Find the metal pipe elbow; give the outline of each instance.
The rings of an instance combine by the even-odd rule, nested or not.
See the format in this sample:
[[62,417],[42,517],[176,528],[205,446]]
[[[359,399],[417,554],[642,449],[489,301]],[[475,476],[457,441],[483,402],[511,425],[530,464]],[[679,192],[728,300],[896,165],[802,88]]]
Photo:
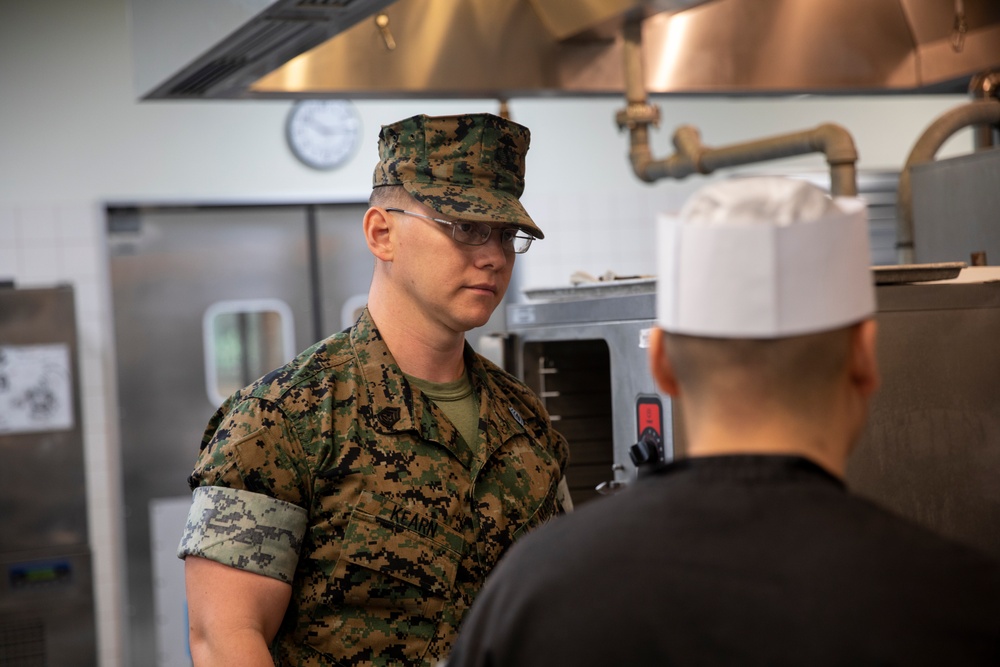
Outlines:
[[651,152],[647,148],[633,150],[630,155],[634,172],[643,182],[652,183],[665,178],[681,179],[696,172],[695,164],[689,159],[683,156],[675,155],[668,158],[659,160],[653,159]]
[[858,161],[858,153],[852,137],[848,130],[842,126],[832,123],[825,123],[816,127],[814,131],[818,144],[817,148],[825,154],[827,161],[830,165],[853,164]]
[[629,155],[633,171],[640,180],[649,183],[655,182],[658,178],[652,174],[651,166],[654,162],[651,151],[647,145],[632,145]]

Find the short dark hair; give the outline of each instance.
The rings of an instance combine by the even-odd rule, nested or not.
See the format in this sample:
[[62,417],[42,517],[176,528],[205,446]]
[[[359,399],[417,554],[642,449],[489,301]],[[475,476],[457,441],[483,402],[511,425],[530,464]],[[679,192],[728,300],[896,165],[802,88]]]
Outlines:
[[369,206],[378,206],[383,208],[390,207],[405,207],[411,199],[411,198],[402,185],[389,185],[387,186],[380,186],[373,188],[372,192],[369,198]]
[[795,408],[817,408],[848,363],[853,326],[818,333],[774,339],[731,339],[698,337],[667,333],[666,348],[678,383],[693,396],[722,392],[743,392],[748,402],[761,398]]

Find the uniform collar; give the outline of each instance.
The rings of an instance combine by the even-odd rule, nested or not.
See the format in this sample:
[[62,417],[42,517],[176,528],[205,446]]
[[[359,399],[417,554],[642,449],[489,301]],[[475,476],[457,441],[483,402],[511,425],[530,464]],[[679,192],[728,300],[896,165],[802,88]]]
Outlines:
[[[351,344],[368,391],[366,397],[359,397],[359,409],[367,416],[370,427],[382,434],[388,434],[417,431],[422,439],[436,442],[450,451],[468,468],[473,467],[475,457],[472,451],[459,444],[457,431],[438,408],[420,392],[410,386],[380,334],[366,307],[350,332]],[[464,353],[465,361],[480,408],[480,425],[485,419],[487,435],[486,450],[481,453],[484,461],[507,439],[526,430],[524,419],[505,394],[499,391],[482,360],[466,341]]]
[[375,430],[382,433],[389,433],[413,430],[412,391],[370,316],[369,310],[365,308],[356,324],[350,330],[351,345],[367,389],[366,396],[359,396],[360,405]]

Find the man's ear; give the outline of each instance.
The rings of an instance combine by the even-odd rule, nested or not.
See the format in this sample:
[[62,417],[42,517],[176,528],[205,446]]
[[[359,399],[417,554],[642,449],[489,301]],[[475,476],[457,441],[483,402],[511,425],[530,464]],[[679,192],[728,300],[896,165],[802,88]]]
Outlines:
[[369,249],[376,258],[383,261],[392,261],[394,247],[392,234],[394,221],[385,209],[373,206],[366,211],[363,220],[363,226],[366,242]]
[[679,394],[679,389],[672,365],[666,351],[666,335],[664,331],[655,325],[649,332],[649,361],[650,369],[654,379],[661,390],[668,395],[675,397]]
[[852,381],[864,397],[868,397],[880,387],[880,376],[877,359],[877,324],[873,318],[862,322],[856,326],[852,334],[852,342],[850,364],[850,377]]

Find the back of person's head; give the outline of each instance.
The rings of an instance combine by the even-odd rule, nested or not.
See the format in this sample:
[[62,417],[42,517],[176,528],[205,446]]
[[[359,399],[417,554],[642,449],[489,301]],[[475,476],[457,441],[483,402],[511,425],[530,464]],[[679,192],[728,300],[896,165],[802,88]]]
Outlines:
[[766,403],[804,414],[822,410],[834,385],[846,371],[851,342],[851,326],[819,333],[771,339],[732,339],[699,337],[674,334],[666,335],[665,347],[672,360],[674,375],[689,397],[697,401],[712,400],[755,409]]
[[677,382],[696,400],[704,396],[759,404],[766,400],[802,411],[822,404],[826,390],[844,373],[851,350],[851,328],[872,316],[875,305],[865,208],[858,199],[832,199],[821,189],[805,181],[776,177],[752,177],[715,182],[697,191],[676,216],[662,216],[658,231],[659,262],[657,304],[657,325],[667,333],[666,347]]

